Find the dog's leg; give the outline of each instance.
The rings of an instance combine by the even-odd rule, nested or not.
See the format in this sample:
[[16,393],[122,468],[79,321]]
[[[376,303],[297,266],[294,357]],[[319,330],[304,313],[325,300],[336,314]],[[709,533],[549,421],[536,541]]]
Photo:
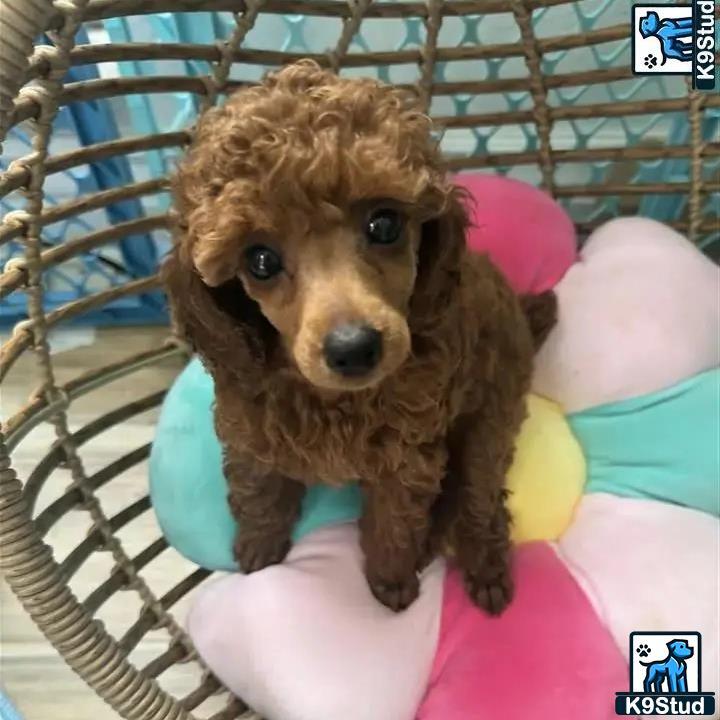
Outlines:
[[468,594],[475,604],[494,615],[502,612],[512,598],[513,588],[509,563],[510,547],[510,516],[505,504],[506,497],[505,480],[513,457],[516,434],[524,414],[522,403],[503,416],[498,416],[497,407],[490,413],[479,412],[467,415],[459,419],[449,436],[450,466],[449,476],[456,485],[456,516],[453,529],[453,543],[459,568],[462,572]]
[[438,481],[434,479],[415,483],[410,487],[403,484],[401,478],[393,477],[384,481],[364,484],[366,500],[364,512],[360,520],[361,545],[365,555],[365,573],[371,592],[382,604],[395,611],[407,608],[417,597],[419,592],[418,565],[426,547],[430,507],[435,498]]
[[299,514],[305,486],[276,473],[258,474],[249,473],[243,463],[226,458],[224,469],[229,486],[229,504],[234,517],[238,522],[238,529],[234,545],[234,554],[242,572],[251,573],[283,560],[290,548],[292,529]]
[[652,693],[653,691],[651,679],[651,673],[649,667],[646,671],[646,675],[643,682],[643,691],[646,693]]

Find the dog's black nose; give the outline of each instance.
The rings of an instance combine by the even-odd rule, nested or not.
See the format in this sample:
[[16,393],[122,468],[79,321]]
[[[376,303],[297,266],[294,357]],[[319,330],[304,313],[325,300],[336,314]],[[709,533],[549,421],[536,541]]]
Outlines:
[[380,332],[368,326],[345,324],[337,327],[326,336],[324,343],[324,353],[328,366],[334,371],[346,377],[361,376],[370,372],[379,362],[382,352],[382,336]]

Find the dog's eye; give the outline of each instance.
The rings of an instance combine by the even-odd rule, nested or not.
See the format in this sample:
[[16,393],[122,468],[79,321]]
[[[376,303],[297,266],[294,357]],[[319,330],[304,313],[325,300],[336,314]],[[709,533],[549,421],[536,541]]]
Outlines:
[[265,246],[260,245],[256,245],[247,249],[245,253],[246,266],[249,273],[255,278],[259,280],[268,280],[282,271],[283,267],[281,257],[273,250]]
[[390,208],[383,208],[377,210],[369,217],[365,231],[369,242],[376,244],[387,245],[395,243],[400,237],[403,226],[403,222],[402,218],[398,212]]

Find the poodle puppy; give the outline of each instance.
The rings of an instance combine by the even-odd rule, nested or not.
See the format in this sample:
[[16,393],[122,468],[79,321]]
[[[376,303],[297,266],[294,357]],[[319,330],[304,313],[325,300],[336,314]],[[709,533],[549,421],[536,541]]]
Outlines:
[[162,270],[176,320],[215,380],[215,425],[223,447],[230,505],[240,525],[234,550],[241,569],[250,573],[284,559],[307,484],[359,482],[366,498],[360,529],[369,586],[378,600],[396,611],[406,607],[418,596],[418,573],[438,550],[452,548],[473,601],[491,613],[501,612],[512,596],[508,563],[509,537],[504,482],[524,410],[535,346],[554,320],[554,295],[526,299],[526,308],[485,256],[470,256],[465,245],[467,215],[462,192],[449,181],[428,121],[413,94],[370,79],[343,79],[304,60],[268,75],[260,85],[242,90],[201,118],[193,145],[173,180],[176,209],[175,247]]

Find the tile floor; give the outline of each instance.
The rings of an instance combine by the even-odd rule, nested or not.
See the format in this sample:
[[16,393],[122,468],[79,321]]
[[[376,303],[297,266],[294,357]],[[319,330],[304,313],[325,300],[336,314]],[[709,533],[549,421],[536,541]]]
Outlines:
[[[116,716],[66,665],[33,624],[4,582],[0,588],[0,683],[27,720],[113,720]],[[93,344],[57,352],[53,357],[59,383],[83,372],[132,354],[157,347],[166,335],[163,328],[128,328],[76,333],[75,342]],[[69,418],[73,430],[114,408],[168,386],[184,362],[177,356],[87,394],[72,405]],[[81,447],[80,454],[89,475],[109,462],[151,440],[157,409],[137,415],[119,427],[110,428]],[[99,490],[98,497],[106,514],[112,515],[147,494],[147,465],[143,462],[126,471]],[[11,417],[39,383],[34,357],[21,357],[2,385],[2,418]],[[196,568],[172,550],[166,550],[142,572],[149,586],[158,597]],[[64,516],[49,532],[47,538],[59,560],[80,542],[90,528],[87,512],[77,509]],[[32,431],[13,451],[12,462],[21,479],[25,478],[47,451],[53,439],[52,427],[45,423]],[[98,613],[110,632],[120,635],[133,623],[141,606],[138,597],[130,591],[113,596]],[[117,534],[127,554],[133,557],[161,535],[152,511],[143,513]],[[71,588],[81,600],[107,576],[112,566],[108,552],[95,552],[71,580]],[[194,663],[171,667],[160,679],[161,685],[176,696],[183,696],[195,688],[201,673]],[[130,657],[140,666],[167,649],[168,635],[157,629],[147,635]],[[37,502],[40,510],[64,491],[69,481],[69,471],[59,468],[48,479]],[[197,710],[197,717],[207,717],[225,706],[224,698],[212,697]],[[172,610],[182,624],[189,602],[185,597]],[[74,344],[73,334],[58,338],[57,348]]]

